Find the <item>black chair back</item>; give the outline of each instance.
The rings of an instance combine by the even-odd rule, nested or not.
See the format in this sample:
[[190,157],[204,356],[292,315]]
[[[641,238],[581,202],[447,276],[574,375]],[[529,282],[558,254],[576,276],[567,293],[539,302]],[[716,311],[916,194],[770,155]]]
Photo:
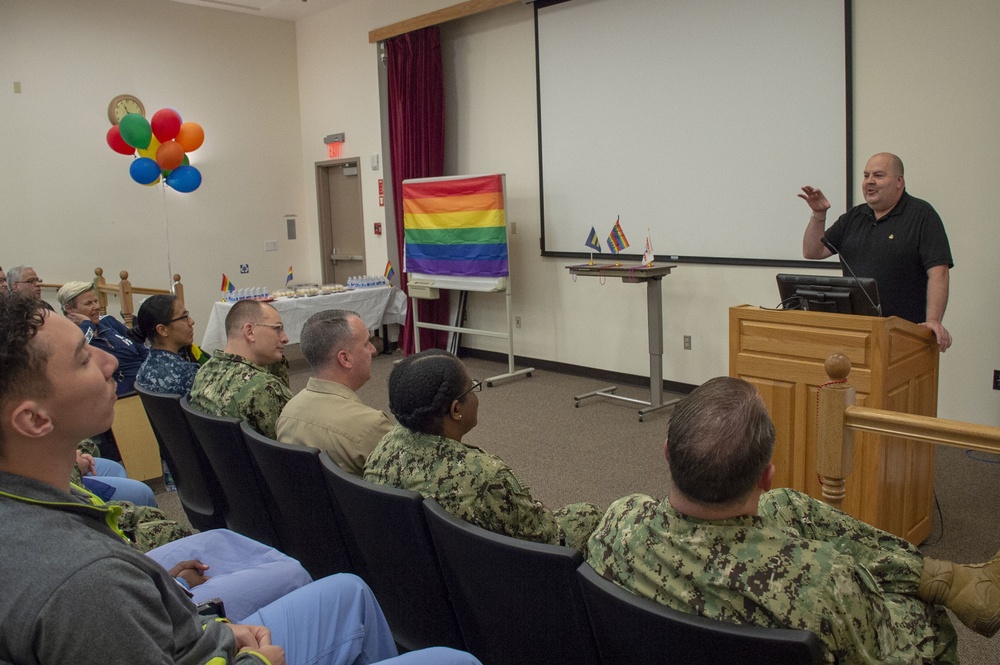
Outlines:
[[179,500],[192,526],[199,531],[225,527],[226,504],[218,481],[202,448],[196,441],[180,405],[181,395],[156,393],[135,386],[161,448],[166,453],[167,461],[173,475]]
[[419,493],[370,483],[343,470],[324,452],[320,458],[336,512],[339,513],[356,569],[375,594],[390,626],[395,641],[408,651],[437,645],[463,649],[464,645],[441,571],[422,506],[423,498]]
[[265,544],[283,551],[275,526],[274,501],[248,449],[240,428],[240,419],[205,414],[189,405],[188,398],[184,396],[179,403],[219,482],[228,506],[226,521],[229,529]]
[[247,445],[275,501],[278,518],[275,525],[285,553],[297,559],[315,579],[341,572],[354,572],[339,522],[335,514],[319,460],[319,450],[311,447],[278,442],[257,432],[243,421],[240,427]]
[[823,662],[823,650],[818,637],[809,631],[768,628],[731,624],[678,611],[632,593],[603,578],[585,562],[578,568],[578,576],[602,661],[606,663],[628,663],[638,665],[661,665],[665,663],[720,665],[800,665]]
[[485,663],[496,665],[531,663],[573,663],[577,665],[598,664],[597,652],[575,570],[583,561],[582,553],[573,548],[526,541],[489,531],[457,518],[430,498],[423,503],[432,536],[468,650]]

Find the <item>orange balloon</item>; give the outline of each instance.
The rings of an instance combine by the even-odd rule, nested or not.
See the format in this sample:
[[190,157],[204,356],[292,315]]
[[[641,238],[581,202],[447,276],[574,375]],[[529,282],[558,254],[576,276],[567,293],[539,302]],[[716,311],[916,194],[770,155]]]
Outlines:
[[157,150],[156,155],[156,161],[162,169],[171,170],[182,164],[185,154],[184,150],[176,141],[171,140],[163,143]]
[[192,122],[184,122],[181,126],[175,140],[182,147],[185,152],[192,152],[198,149],[202,144],[204,140],[204,131],[198,123]]

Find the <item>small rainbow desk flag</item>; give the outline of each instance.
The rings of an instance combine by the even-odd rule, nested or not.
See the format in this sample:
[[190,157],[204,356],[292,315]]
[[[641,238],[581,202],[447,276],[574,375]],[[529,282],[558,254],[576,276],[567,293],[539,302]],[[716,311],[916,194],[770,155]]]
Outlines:
[[620,216],[616,221],[607,239],[607,244],[610,250],[614,254],[616,254],[630,246],[623,232],[620,222]]
[[585,243],[590,249],[595,250],[599,253],[601,253],[602,249],[594,227],[592,227]]
[[385,266],[384,276],[386,279],[390,279],[394,276],[395,272],[391,263],[391,261],[387,261],[386,268]]
[[509,272],[506,223],[502,174],[464,178],[413,180],[404,182],[402,189],[404,216],[404,270],[408,273],[424,273],[436,275],[494,277],[508,276]]
[[221,291],[230,293],[235,291],[235,287],[225,274],[222,274],[222,280]]
[[293,269],[290,265],[286,276],[286,286],[288,286],[293,280]]

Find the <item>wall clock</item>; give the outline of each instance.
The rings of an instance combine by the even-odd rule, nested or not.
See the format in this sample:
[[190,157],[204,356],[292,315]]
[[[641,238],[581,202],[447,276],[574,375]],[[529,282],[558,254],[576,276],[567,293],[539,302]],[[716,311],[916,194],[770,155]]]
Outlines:
[[117,125],[126,114],[131,113],[135,113],[145,117],[145,108],[141,101],[135,96],[128,94],[122,94],[113,98],[109,104],[108,111],[108,116],[112,125]]

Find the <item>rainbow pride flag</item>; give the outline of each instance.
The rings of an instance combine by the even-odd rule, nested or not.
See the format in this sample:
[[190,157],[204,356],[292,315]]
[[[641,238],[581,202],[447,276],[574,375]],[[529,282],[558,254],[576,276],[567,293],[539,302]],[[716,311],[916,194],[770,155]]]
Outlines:
[[391,280],[395,273],[394,269],[392,265],[391,261],[387,261],[384,273],[384,277]]
[[293,280],[293,269],[290,265],[286,276],[286,286],[288,286]]
[[221,291],[230,293],[235,291],[235,287],[225,274],[222,274],[222,280]]
[[500,277],[509,275],[508,251],[502,174],[464,178],[413,180],[403,182],[404,234],[404,270],[409,273],[458,276]]
[[614,255],[622,251],[630,245],[626,238],[620,223],[620,216],[616,221],[607,239],[607,244],[610,250]]

